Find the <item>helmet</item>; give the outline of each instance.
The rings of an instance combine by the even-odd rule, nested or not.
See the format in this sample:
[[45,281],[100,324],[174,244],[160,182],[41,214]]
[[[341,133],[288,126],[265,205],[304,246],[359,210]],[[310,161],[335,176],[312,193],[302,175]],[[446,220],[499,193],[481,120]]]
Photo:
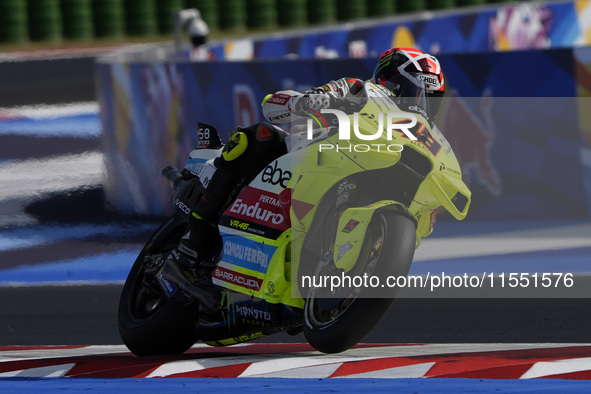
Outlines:
[[433,119],[438,114],[444,92],[444,80],[439,61],[433,56],[414,48],[393,48],[381,54],[371,79],[371,82],[379,84],[387,88],[400,98],[399,103],[415,109],[418,104],[427,114],[429,119]]

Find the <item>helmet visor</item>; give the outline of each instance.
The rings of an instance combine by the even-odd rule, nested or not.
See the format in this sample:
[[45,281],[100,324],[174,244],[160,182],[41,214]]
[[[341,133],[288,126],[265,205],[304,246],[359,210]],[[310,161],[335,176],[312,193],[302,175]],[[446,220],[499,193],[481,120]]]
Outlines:
[[384,85],[388,89],[396,95],[394,99],[395,103],[402,109],[420,113],[431,120],[436,116],[440,106],[440,102],[443,92],[431,92],[430,88],[434,82],[431,78],[438,78],[429,74],[408,72],[407,75],[397,75],[388,80]]

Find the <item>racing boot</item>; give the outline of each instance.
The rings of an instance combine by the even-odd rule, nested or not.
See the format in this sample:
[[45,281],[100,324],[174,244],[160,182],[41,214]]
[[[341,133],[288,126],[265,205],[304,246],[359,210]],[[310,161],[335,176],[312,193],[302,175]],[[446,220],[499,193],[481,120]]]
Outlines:
[[206,310],[215,310],[219,304],[220,298],[219,294],[216,290],[212,280],[212,272],[216,265],[217,256],[221,250],[222,242],[217,226],[213,225],[204,219],[195,217],[190,219],[188,229],[176,248],[172,250],[166,260],[162,274],[163,278],[176,284],[199,300],[201,307]]
[[[219,302],[219,292],[215,291],[212,279],[212,273],[216,266],[216,258],[222,248],[222,240],[217,227],[221,212],[232,193],[240,183],[244,170],[244,163],[240,159],[248,146],[248,137],[238,128],[232,135],[229,141],[225,146],[221,156],[216,159],[214,163],[216,170],[199,199],[195,208],[189,215],[188,232],[184,235],[176,249],[173,250],[167,260],[170,264],[166,264],[164,269],[171,277],[171,281],[178,284],[200,301],[200,306],[214,311]],[[204,291],[196,291],[195,286],[199,288]]]

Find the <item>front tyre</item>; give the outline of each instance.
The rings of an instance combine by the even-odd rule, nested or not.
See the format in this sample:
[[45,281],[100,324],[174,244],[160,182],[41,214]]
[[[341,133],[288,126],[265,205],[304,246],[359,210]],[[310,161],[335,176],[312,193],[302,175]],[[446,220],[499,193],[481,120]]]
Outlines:
[[118,317],[120,335],[125,345],[137,356],[144,356],[168,354],[180,354],[187,350],[198,340],[196,326],[198,315],[197,303],[183,304],[172,302],[163,292],[154,275],[153,267],[149,267],[151,261],[144,258],[153,255],[162,254],[166,256],[178,243],[186,230],[186,222],[177,216],[169,219],[156,231],[138,256],[124,285],[120,299]]
[[[307,340],[315,349],[325,353],[336,353],[344,351],[357,344],[377,325],[394,301],[395,293],[389,293],[390,298],[364,298],[375,294],[368,294],[371,289],[347,289],[347,294],[337,291],[333,298],[315,297],[313,292],[307,299],[304,309],[304,333]],[[356,265],[347,275],[354,276],[373,275],[378,276],[382,285],[388,276],[404,276],[408,273],[413,258],[416,241],[416,225],[414,220],[402,213],[391,211],[383,211],[375,214],[367,230],[359,259]]]

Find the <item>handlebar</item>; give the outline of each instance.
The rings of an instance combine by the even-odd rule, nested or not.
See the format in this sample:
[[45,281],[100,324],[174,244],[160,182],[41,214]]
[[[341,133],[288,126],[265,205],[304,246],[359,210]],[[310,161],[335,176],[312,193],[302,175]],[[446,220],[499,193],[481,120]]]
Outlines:
[[178,190],[185,180],[182,174],[176,167],[172,166],[166,166],[161,172],[161,176],[163,180],[175,190]]

